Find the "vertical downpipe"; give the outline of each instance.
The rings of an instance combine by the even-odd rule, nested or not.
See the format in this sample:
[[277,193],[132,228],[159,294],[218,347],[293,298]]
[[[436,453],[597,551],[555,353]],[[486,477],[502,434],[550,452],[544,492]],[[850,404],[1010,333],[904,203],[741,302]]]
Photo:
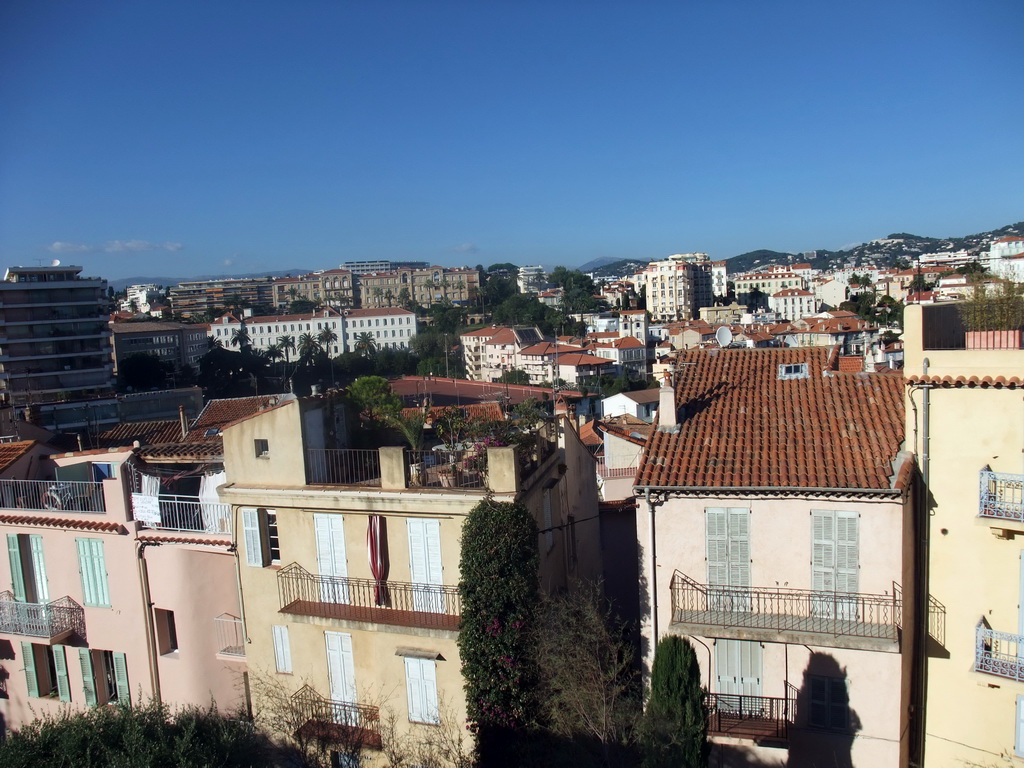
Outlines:
[[652,626],[652,642],[651,649],[652,659],[658,640],[659,628],[657,578],[655,519],[655,506],[651,500],[651,490],[646,489],[646,499],[649,515],[649,526],[648,545],[650,557],[649,590],[651,604]]
[[146,543],[138,542],[138,563],[144,608],[144,616],[147,650],[149,657],[150,676],[154,700],[160,704],[162,701],[158,663],[159,659],[156,644],[153,610],[149,579],[148,568],[145,558]]

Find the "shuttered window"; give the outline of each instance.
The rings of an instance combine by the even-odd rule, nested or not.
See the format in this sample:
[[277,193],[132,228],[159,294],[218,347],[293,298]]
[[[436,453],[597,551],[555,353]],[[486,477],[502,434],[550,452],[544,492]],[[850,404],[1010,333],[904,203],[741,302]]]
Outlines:
[[718,586],[751,587],[750,558],[750,510],[746,508],[706,508],[706,541],[708,584]]
[[413,585],[414,610],[439,613],[444,611],[444,601],[442,591],[433,587],[440,587],[443,582],[440,534],[440,520],[409,518],[407,522],[409,545],[411,578]]
[[53,645],[52,650],[53,659],[56,678],[56,686],[60,701],[65,702],[71,702],[70,687],[68,675],[67,662],[65,646],[61,645]]
[[45,603],[49,601],[49,596],[43,549],[43,537],[39,535],[29,535],[28,540],[32,566],[32,571],[35,590],[35,602]]
[[84,605],[91,606],[110,607],[110,602],[107,573],[105,565],[104,548],[104,542],[99,539],[82,538],[76,539],[83,593]]
[[409,716],[409,721],[437,724],[439,720],[436,674],[436,662],[432,660],[410,657],[405,657],[405,666]]
[[246,555],[246,562],[248,566],[257,567],[263,567],[269,563],[263,544],[263,539],[261,535],[259,509],[242,507],[241,511],[242,515],[243,533]]
[[809,724],[813,727],[835,730],[847,730],[849,722],[849,710],[847,684],[845,678],[809,675],[810,689],[810,699]]
[[91,649],[85,648],[78,648],[80,666],[83,683],[83,694],[85,701],[88,706],[97,706],[98,700]]
[[818,591],[848,593],[859,592],[859,546],[858,513],[850,511],[812,510],[812,589]]
[[21,642],[22,660],[25,673],[27,689],[29,697],[38,697],[40,694],[40,689],[36,672],[36,667],[33,643]]
[[12,590],[17,601],[24,602],[26,599],[26,593],[24,575],[22,564],[18,534],[7,534],[7,540],[10,568],[12,583]]
[[126,659],[126,654],[119,652],[113,652],[112,655],[114,676],[117,695],[117,700],[125,704],[130,704],[130,690]]
[[272,633],[275,657],[276,671],[280,673],[292,673],[292,664],[290,650],[290,640],[287,626],[281,625],[272,625]]

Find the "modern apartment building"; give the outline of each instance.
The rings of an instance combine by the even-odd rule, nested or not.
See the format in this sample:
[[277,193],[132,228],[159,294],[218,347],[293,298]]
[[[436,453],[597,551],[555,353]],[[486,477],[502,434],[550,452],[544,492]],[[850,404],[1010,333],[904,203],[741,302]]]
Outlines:
[[45,267],[9,267],[0,286],[0,402],[9,405],[24,405],[57,399],[68,400],[112,395],[113,390],[110,333],[107,323],[107,285],[104,279],[79,277],[83,267],[54,265]]
[[712,263],[705,253],[674,254],[663,260],[651,262],[646,268],[635,275],[633,281],[638,291],[644,290],[647,310],[655,321],[669,321],[696,318],[699,308],[713,305]]
[[[914,647],[913,458],[904,448],[902,379],[896,376],[840,373],[836,349],[689,349],[679,356],[675,382],[662,387],[657,429],[646,445],[635,486],[641,570],[647,588],[643,646],[647,663],[660,636],[682,634],[693,642],[709,694],[714,765],[909,765],[911,750],[909,731],[915,704],[910,683]],[[931,627],[941,641],[941,621]]]
[[907,305],[904,317],[907,436],[918,457],[922,483],[922,550],[927,556],[923,577],[932,595],[946,606],[946,643],[927,646],[924,766],[1024,764],[1024,548],[1016,539],[1024,540],[1024,355],[1019,330],[966,333],[957,313],[957,304]]
[[170,289],[168,295],[173,312],[185,318],[191,318],[197,315],[220,311],[229,306],[252,306],[257,305],[272,306],[275,299],[274,283],[271,277],[263,278],[232,278],[219,280],[184,282]]
[[596,494],[593,459],[564,419],[544,429],[533,456],[517,456],[513,448],[488,449],[486,476],[472,471],[442,474],[450,465],[400,447],[365,450],[343,449],[347,428],[331,396],[286,401],[224,430],[228,482],[220,494],[235,512],[252,689],[257,709],[263,696],[283,696],[301,716],[295,728],[319,735],[353,765],[357,756],[371,766],[380,763],[381,723],[393,722],[399,734],[419,741],[445,727],[464,734],[465,704],[457,641],[460,613],[460,531],[469,511],[490,492],[496,500],[518,500],[532,510],[540,530],[540,585],[549,590],[564,588],[574,578],[599,574],[597,526],[574,523],[594,513]]

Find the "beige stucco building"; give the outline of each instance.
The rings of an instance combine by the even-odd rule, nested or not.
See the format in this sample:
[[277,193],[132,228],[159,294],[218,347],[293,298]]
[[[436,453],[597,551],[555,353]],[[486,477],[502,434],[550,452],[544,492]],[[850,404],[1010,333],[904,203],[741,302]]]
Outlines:
[[905,311],[904,353],[907,382],[907,433],[919,458],[927,507],[923,550],[928,553],[925,575],[932,595],[945,605],[947,621],[946,644],[927,648],[925,766],[1024,764],[1024,545],[1024,460],[1024,358],[1019,331],[976,340],[987,347],[1013,339],[1009,348],[971,349],[954,305],[909,305]]
[[221,489],[221,498],[232,505],[241,560],[240,577],[254,705],[283,695],[300,715],[296,728],[325,735],[335,752],[374,763],[387,732],[380,723],[394,722],[400,733],[424,742],[443,731],[464,734],[465,706],[458,648],[460,535],[466,516],[489,490],[497,500],[520,500],[533,512],[540,532],[540,586],[548,591],[566,588],[576,579],[594,579],[600,572],[594,460],[563,417],[546,427],[533,457],[517,456],[512,448],[489,449],[486,476],[470,472],[441,476],[447,466],[399,447],[364,450],[344,449],[345,423],[330,396],[288,401],[224,430],[226,468],[231,481]]

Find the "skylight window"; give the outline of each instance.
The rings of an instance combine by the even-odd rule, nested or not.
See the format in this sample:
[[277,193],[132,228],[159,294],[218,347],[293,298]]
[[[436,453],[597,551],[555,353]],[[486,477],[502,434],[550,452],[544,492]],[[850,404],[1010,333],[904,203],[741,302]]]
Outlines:
[[808,363],[804,362],[803,363],[781,364],[778,367],[778,380],[784,380],[809,378]]

